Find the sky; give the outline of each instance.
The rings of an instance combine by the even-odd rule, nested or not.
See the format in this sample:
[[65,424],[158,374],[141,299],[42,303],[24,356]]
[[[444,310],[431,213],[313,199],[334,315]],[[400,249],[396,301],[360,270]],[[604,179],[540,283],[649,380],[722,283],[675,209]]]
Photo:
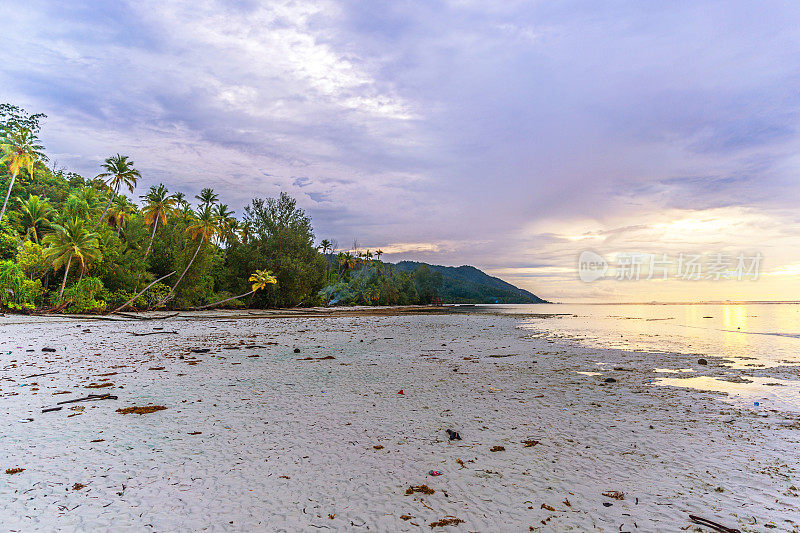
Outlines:
[[[553,301],[800,300],[800,60],[800,3],[792,1],[580,2],[442,0],[343,1],[139,0],[131,2],[30,0],[0,3],[3,34],[0,44],[0,99],[48,115],[41,136],[53,164],[92,177],[106,156],[128,154],[143,174],[137,194],[160,182],[191,195],[212,186],[239,216],[250,199],[290,192],[312,218],[317,239],[328,238],[347,250],[356,239],[362,248],[382,249],[387,261],[410,259],[452,266],[470,264]],[[610,265],[604,277],[582,282],[579,255],[590,250]],[[648,269],[655,257],[669,269]]]

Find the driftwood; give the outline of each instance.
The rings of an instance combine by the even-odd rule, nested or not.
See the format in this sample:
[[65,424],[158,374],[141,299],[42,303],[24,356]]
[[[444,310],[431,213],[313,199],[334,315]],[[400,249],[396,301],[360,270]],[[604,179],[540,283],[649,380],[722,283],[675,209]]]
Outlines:
[[58,372],[60,371],[52,371],[54,372],[49,372],[37,374],[30,375],[22,377],[21,379],[28,379],[30,378],[43,376],[60,373]]
[[173,313],[168,315],[151,317],[135,315],[135,314],[126,313],[118,312],[113,313],[126,318],[129,318],[139,320],[158,320],[170,318],[175,317],[179,315],[179,313]]
[[115,400],[119,398],[114,395],[108,394],[94,395],[96,394],[91,394],[85,397],[57,402],[57,405],[80,402],[85,401],[110,400]]
[[116,313],[120,311],[129,305],[140,296],[156,283],[173,275],[177,271],[173,271],[166,275],[159,278],[152,282],[146,287],[132,298],[125,303],[114,310],[110,313]]
[[48,412],[59,411],[63,409],[63,407],[59,406],[60,407],[44,408],[43,408],[41,412],[44,413]]
[[704,518],[693,515],[689,515],[690,520],[696,523],[710,528],[721,533],[741,533],[740,529],[729,528],[720,524]]
[[135,336],[143,336],[159,334],[178,334],[178,332],[176,331],[156,331],[152,332],[141,333],[133,332],[127,332]]

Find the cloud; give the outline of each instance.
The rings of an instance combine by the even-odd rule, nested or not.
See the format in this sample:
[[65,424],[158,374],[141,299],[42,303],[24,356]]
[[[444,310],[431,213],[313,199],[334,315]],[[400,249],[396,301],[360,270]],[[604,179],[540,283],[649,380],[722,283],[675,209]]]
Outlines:
[[473,264],[501,273],[546,297],[605,298],[645,293],[637,286],[584,286],[565,273],[585,244],[621,249],[634,245],[762,246],[786,266],[799,262],[794,241],[781,228],[797,229],[798,155],[800,6],[782,2],[616,3],[477,2],[472,0],[387,2],[336,0],[122,2],[30,0],[23,9],[0,3],[4,29],[0,82],[9,101],[49,115],[42,135],[50,155],[62,165],[91,177],[108,153],[129,153],[143,173],[142,188],[160,182],[193,195],[206,186],[214,187],[233,208],[282,189],[294,194],[313,217],[317,236],[398,246],[397,258],[421,258],[443,264]]

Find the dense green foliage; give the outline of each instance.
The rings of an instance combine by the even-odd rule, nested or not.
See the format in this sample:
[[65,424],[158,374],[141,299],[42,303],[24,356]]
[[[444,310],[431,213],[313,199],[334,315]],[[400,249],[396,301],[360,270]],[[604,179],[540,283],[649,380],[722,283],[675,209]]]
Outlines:
[[335,254],[328,239],[316,247],[311,221],[286,192],[275,198],[253,199],[239,221],[211,188],[201,191],[193,208],[182,192],[170,193],[164,185],[153,187],[139,197],[140,207],[124,193],[134,193],[140,174],[131,158],[118,153],[106,159],[93,179],[45,166],[46,157],[37,137],[44,115],[30,115],[16,106],[0,104],[0,198],[8,198],[6,211],[0,219],[0,305],[8,309],[78,312],[110,312],[122,306],[138,309],[166,308],[183,309],[215,305],[265,307],[307,306],[328,303],[373,305],[427,303],[435,300],[443,276],[423,266],[410,274],[375,260],[371,251]]

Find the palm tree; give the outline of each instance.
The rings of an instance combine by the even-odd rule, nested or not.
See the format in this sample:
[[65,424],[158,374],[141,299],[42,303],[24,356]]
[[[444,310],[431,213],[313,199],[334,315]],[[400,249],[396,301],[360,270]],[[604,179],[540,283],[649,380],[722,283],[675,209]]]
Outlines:
[[234,299],[239,299],[254,293],[258,290],[264,289],[268,284],[277,284],[277,279],[271,271],[256,270],[256,272],[250,276],[249,280],[251,283],[252,290],[240,295],[232,297],[210,304],[195,308],[199,310],[215,306]]
[[59,294],[59,301],[61,301],[66,282],[73,260],[81,267],[81,274],[85,272],[89,262],[102,259],[96,233],[85,228],[84,221],[76,218],[61,225],[54,225],[54,233],[46,235],[42,242],[50,246],[47,253],[49,259],[53,260],[53,270],[57,271],[61,266],[66,266]]
[[188,202],[184,201],[179,204],[179,207],[175,208],[175,213],[182,221],[187,222],[193,219],[195,215],[194,211]]
[[126,196],[117,195],[114,199],[113,204],[109,212],[108,217],[109,222],[115,227],[118,235],[130,217],[135,211],[135,206],[130,202]]
[[215,207],[213,212],[218,221],[219,227],[218,237],[220,244],[230,234],[230,223],[232,219],[232,215],[236,212],[228,210],[228,204],[220,204]]
[[325,271],[326,280],[329,278],[330,260],[327,255],[327,251],[332,247],[331,241],[327,239],[323,239],[320,244],[320,246],[322,253],[325,258],[326,262],[325,261],[326,266]]
[[217,235],[218,229],[216,218],[210,206],[206,206],[198,215],[196,221],[185,230],[192,240],[198,241],[198,245],[192,257],[183,272],[170,291],[157,305],[161,306],[170,298],[196,258],[203,244],[210,241]]
[[163,184],[159,184],[158,187],[152,186],[146,195],[140,196],[147,202],[142,211],[144,218],[144,222],[148,225],[152,225],[152,230],[150,240],[144,257],[146,258],[149,254],[159,222],[166,224],[168,215],[175,209],[175,201],[174,197],[168,195],[168,191]]
[[200,209],[216,204],[218,200],[218,195],[210,188],[203,188],[200,194],[194,197],[200,201]]
[[11,130],[7,130],[0,142],[0,150],[2,154],[0,163],[8,163],[11,179],[0,214],[0,222],[4,214],[13,186],[20,169],[25,168],[33,180],[35,163],[39,161],[47,161],[46,156],[42,153],[43,147],[38,144],[38,139],[28,127]]
[[39,243],[39,234],[44,226],[49,223],[51,218],[55,211],[51,205],[46,199],[42,199],[36,195],[29,195],[27,200],[21,201],[20,214],[20,220],[25,231],[26,237],[32,234],[35,243]]
[[381,249],[377,249],[375,252],[376,259],[379,261],[380,261],[380,256],[384,253]]
[[239,234],[241,241],[245,243],[249,242],[251,236],[253,232],[253,226],[251,222],[247,220],[242,222],[241,227]]
[[184,203],[185,201],[185,194],[182,192],[177,192],[172,195],[172,197],[175,201],[176,205],[180,205]]
[[128,156],[123,156],[117,154],[106,159],[102,166],[105,171],[97,176],[97,178],[107,178],[105,181],[111,191],[111,195],[104,211],[98,220],[93,229],[96,229],[99,224],[103,220],[115,197],[118,193],[122,185],[125,185],[132,194],[138,180],[141,176],[140,172],[133,167],[133,161],[130,161]]

